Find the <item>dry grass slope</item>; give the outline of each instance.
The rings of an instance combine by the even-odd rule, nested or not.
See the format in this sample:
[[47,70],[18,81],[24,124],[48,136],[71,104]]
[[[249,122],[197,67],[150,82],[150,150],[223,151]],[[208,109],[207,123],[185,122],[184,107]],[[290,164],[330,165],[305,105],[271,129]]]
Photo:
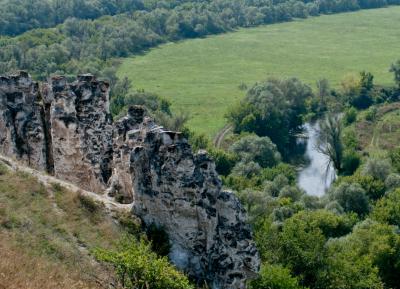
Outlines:
[[58,186],[47,189],[30,176],[22,173],[12,173],[0,165],[0,288],[30,288],[34,289],[59,288],[110,288],[109,284],[115,283],[112,271],[103,265],[98,263],[91,255],[91,250],[97,247],[108,248],[114,248],[115,244],[124,233],[124,229],[113,219],[102,212],[101,208],[97,208],[98,204],[88,201],[77,194],[65,191]]

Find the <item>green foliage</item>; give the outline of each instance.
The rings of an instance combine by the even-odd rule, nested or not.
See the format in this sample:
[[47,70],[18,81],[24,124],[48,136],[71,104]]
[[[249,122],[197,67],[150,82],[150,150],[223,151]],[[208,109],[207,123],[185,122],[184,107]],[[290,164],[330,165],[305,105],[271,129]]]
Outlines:
[[343,175],[351,175],[357,170],[361,163],[361,156],[356,152],[352,150],[345,150],[344,153],[342,162],[341,167],[341,171]]
[[400,227],[400,189],[390,192],[378,201],[371,214],[374,219],[380,222]]
[[[400,265],[397,257],[400,256],[400,238],[397,232],[397,228],[386,224],[381,224],[368,219],[356,225],[352,234],[347,237],[348,243],[344,244],[350,252],[350,250],[359,255],[360,261],[364,260],[364,264],[371,263],[376,268],[377,274],[384,283],[386,288],[399,288],[400,274]],[[370,286],[365,288],[383,288],[383,284],[379,285],[381,282],[369,280]],[[371,285],[375,283],[375,286]]]
[[397,60],[396,62],[391,65],[390,70],[394,75],[394,79],[399,88],[400,88],[400,60]]
[[73,17],[85,19],[92,19],[97,18],[103,15],[110,15],[135,10],[139,8],[143,8],[143,1],[133,0],[111,0],[107,1],[99,0],[82,0],[78,1],[74,0],[57,1],[51,0],[4,0],[1,2],[0,15],[1,22],[0,29],[0,34],[13,35],[19,34],[31,29],[43,27],[51,27],[62,22],[69,17]]
[[232,108],[227,115],[228,120],[234,125],[235,132],[253,132],[260,136],[268,136],[277,146],[280,152],[284,154],[288,154],[288,146],[291,141],[291,137],[295,132],[299,131],[302,124],[302,116],[307,113],[306,100],[312,96],[312,92],[310,87],[302,83],[295,77],[290,79],[270,79],[264,82],[255,84],[248,92],[246,98],[236,106]]
[[166,256],[169,254],[170,250],[170,246],[169,237],[163,227],[160,227],[154,224],[152,224],[146,228],[146,234],[148,238],[151,242],[151,246],[152,250],[160,256]]
[[208,137],[204,134],[199,134],[189,130],[186,128],[187,131],[183,132],[187,135],[190,145],[192,146],[192,150],[195,152],[199,151],[197,150],[208,149],[210,146],[211,148],[211,143]]
[[345,147],[346,150],[357,150],[359,147],[359,140],[358,140],[355,132],[353,131],[355,130],[351,130],[343,133],[343,143]]
[[265,180],[272,181],[277,177],[280,175],[284,176],[288,181],[288,184],[295,184],[295,183],[297,179],[297,172],[295,167],[289,164],[285,163],[281,163],[276,166],[271,168],[266,168],[262,170],[261,175],[262,180]]
[[365,216],[369,211],[369,205],[368,198],[364,189],[357,183],[349,183],[343,182],[334,188],[329,191],[329,198],[338,202],[345,212],[352,212],[356,213],[361,216]]
[[367,175],[371,176],[376,179],[383,181],[385,181],[385,180],[392,170],[391,162],[385,159],[371,158],[369,158],[362,171],[363,175]]
[[353,123],[357,120],[357,110],[353,107],[350,108],[346,110],[344,115],[343,120],[345,124],[345,125],[349,125]]
[[277,150],[276,145],[267,137],[259,137],[255,135],[249,135],[243,137],[238,141],[231,145],[229,149],[231,153],[236,155],[244,162],[255,162],[263,168],[276,166],[280,162],[281,158],[280,154]]
[[126,213],[127,212],[116,213],[116,218],[121,226],[130,234],[135,235],[139,235],[141,232],[141,221],[133,216],[130,212]]
[[[279,176],[282,177],[282,176],[289,182],[284,185],[291,185],[295,184],[297,177],[297,172],[295,167],[291,165],[285,163],[281,163],[274,167],[270,168],[266,168],[262,169],[254,163],[247,168],[245,163],[239,163],[239,165],[234,172],[227,176],[228,177],[223,178],[224,184],[226,186],[237,191],[240,191],[247,188],[262,190],[265,186],[266,181],[275,181]],[[250,173],[251,178],[245,177],[246,173]],[[269,195],[277,197],[278,192]]]
[[320,122],[320,129],[318,133],[318,150],[328,158],[329,162],[327,165],[328,166],[332,164],[336,171],[340,173],[342,172],[342,166],[344,149],[343,144],[343,128],[341,120],[339,116],[331,115],[327,115],[324,121]]
[[102,208],[102,206],[92,198],[83,194],[79,194],[77,197],[82,207],[84,207],[89,213],[94,214],[99,213],[99,212]]
[[322,210],[313,212],[301,211],[286,221],[283,227],[280,239],[280,251],[276,252],[280,255],[280,259],[295,275],[300,277],[302,285],[313,287],[312,285],[317,283],[319,271],[324,269],[326,265],[326,260],[328,253],[326,250],[325,243],[329,237],[337,237],[342,236],[350,232],[351,228],[354,223],[354,219],[338,216],[332,213]]
[[353,248],[351,243],[339,239],[337,240],[333,240],[327,244],[327,269],[321,272],[318,281],[318,288],[329,288],[333,289],[335,288],[358,289],[383,289],[384,286],[378,275],[378,270],[373,264],[371,259],[367,256],[363,255],[360,256],[358,252]]
[[345,89],[343,89],[344,95],[348,103],[352,106],[358,109],[365,109],[373,104],[373,93],[372,89],[374,88],[373,80],[374,76],[368,72],[362,71],[357,79],[348,79],[346,84],[344,84]]
[[400,187],[400,175],[398,174],[392,173],[386,178],[385,183],[385,187],[387,191],[391,191]]
[[121,241],[118,251],[110,251],[103,249],[97,249],[94,253],[98,260],[106,262],[114,266],[119,280],[124,288],[134,288],[143,289],[147,288],[158,289],[163,289],[167,288],[174,289],[190,289],[194,288],[183,274],[177,271],[174,267],[170,265],[166,257],[159,257],[151,251],[151,246],[142,240],[126,239]]
[[394,168],[398,172],[400,172],[400,147],[398,147],[389,151],[389,157]]
[[230,174],[233,168],[238,160],[237,156],[233,154],[220,149],[213,149],[209,152],[212,157],[215,163],[217,172],[222,176],[226,176]]
[[281,266],[277,265],[264,264],[260,271],[260,276],[258,279],[251,281],[249,288],[252,289],[299,289],[304,288],[299,285],[297,278],[291,276],[290,272],[291,271]]
[[250,179],[254,177],[258,177],[260,174],[262,169],[260,165],[253,161],[244,162],[242,161],[240,162],[239,162],[233,167],[232,172],[232,176],[244,177],[248,179]]
[[365,118],[367,121],[371,121],[372,122],[376,120],[377,114],[377,109],[374,105],[373,107],[370,107],[367,112],[365,116]]
[[372,200],[376,200],[380,198],[384,195],[385,191],[385,183],[382,181],[371,176],[366,175],[362,175],[358,173],[355,174],[347,177],[341,178],[340,182],[359,185],[363,188],[367,196]]

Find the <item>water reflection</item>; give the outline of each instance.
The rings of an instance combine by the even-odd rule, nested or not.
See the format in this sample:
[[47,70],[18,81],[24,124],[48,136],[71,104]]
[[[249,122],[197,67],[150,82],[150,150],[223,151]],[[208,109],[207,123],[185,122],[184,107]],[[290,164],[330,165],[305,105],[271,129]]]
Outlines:
[[317,121],[315,124],[306,123],[304,126],[304,132],[307,137],[307,144],[306,148],[305,157],[310,161],[300,170],[298,178],[298,186],[305,190],[307,194],[317,196],[323,195],[330,186],[335,178],[335,172],[333,166],[330,166],[327,170],[327,166],[329,162],[328,157],[318,151],[317,146],[317,141],[319,125]]

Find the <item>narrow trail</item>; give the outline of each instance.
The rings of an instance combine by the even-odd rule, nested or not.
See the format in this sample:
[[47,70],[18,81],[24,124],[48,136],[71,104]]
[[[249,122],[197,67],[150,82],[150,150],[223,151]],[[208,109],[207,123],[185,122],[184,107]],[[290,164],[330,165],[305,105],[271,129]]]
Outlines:
[[215,147],[218,148],[220,148],[223,141],[227,133],[229,133],[233,128],[234,127],[230,124],[229,124],[225,126],[217,133],[217,135],[215,137],[213,142]]
[[133,204],[122,204],[117,202],[112,198],[108,196],[106,192],[102,194],[98,194],[93,192],[86,191],[73,184],[56,178],[45,173],[28,167],[21,164],[17,161],[7,157],[0,155],[0,162],[7,166],[10,170],[17,172],[22,172],[30,175],[34,177],[41,183],[46,187],[51,188],[56,184],[69,191],[90,198],[95,201],[103,204],[108,211],[113,212],[129,212],[132,210]]

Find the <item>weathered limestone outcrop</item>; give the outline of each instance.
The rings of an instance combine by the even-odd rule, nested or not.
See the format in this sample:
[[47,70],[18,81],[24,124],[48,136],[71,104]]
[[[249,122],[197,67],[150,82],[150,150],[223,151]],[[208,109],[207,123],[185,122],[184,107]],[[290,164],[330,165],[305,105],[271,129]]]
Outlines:
[[55,77],[39,88],[25,72],[18,75],[0,78],[0,153],[20,159],[30,166],[53,174],[58,178],[71,182],[83,188],[113,198],[117,203],[132,204],[133,213],[141,218],[146,225],[155,224],[164,228],[169,236],[171,244],[170,259],[180,268],[199,281],[207,281],[214,289],[245,288],[245,280],[255,275],[260,262],[242,206],[234,194],[221,190],[221,182],[215,170],[215,165],[204,150],[194,155],[186,139],[180,133],[165,130],[148,117],[143,107],[136,106],[129,109],[128,115],[113,124],[109,111],[108,84],[98,81],[92,75],[81,75],[76,82],[70,83],[63,77]]
[[32,81],[28,74],[23,72],[17,75],[6,77],[0,76],[0,152],[4,155],[17,157],[31,167],[42,170],[46,170],[47,166],[46,149],[46,141],[43,124],[44,113],[39,92],[38,84]]
[[215,170],[215,165],[204,151],[194,155],[188,142],[180,133],[167,131],[157,125],[149,118],[145,117],[144,108],[133,107],[127,116],[116,123],[113,186],[126,192],[131,192],[134,199],[134,212],[148,224],[154,223],[163,227],[169,233],[172,246],[170,257],[176,265],[193,276],[213,283],[213,288],[244,288],[243,280],[245,280],[249,272],[258,272],[258,253],[251,239],[251,232],[245,221],[245,214],[239,202],[231,192],[221,191],[221,182]]
[[109,110],[109,98],[108,93],[109,87],[107,83],[97,81],[92,75],[80,75],[77,82],[69,84],[65,77],[55,77],[47,84],[43,85],[42,91],[49,122],[47,126],[51,127],[52,155],[55,176],[76,184],[87,190],[99,192],[104,190],[111,174],[112,146],[112,122]]

